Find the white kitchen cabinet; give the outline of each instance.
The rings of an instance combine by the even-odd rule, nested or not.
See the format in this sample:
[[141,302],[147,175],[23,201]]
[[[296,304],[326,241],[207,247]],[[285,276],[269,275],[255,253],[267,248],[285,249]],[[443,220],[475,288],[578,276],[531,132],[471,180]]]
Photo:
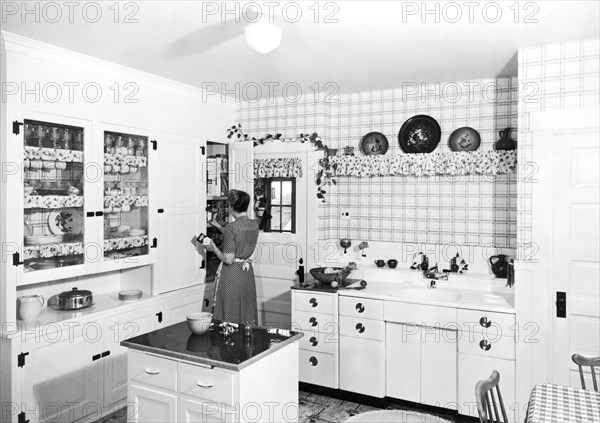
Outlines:
[[25,413],[25,419],[31,423],[54,422],[68,423],[88,415],[100,415],[102,411],[101,390],[101,362],[94,358],[100,356],[103,350],[102,341],[96,337],[102,334],[102,326],[91,325],[78,333],[66,331],[49,332],[44,336],[30,342],[29,349],[24,346],[23,366],[19,368],[21,373],[22,404],[21,411]]
[[192,423],[203,422],[210,423],[231,422],[235,422],[235,413],[215,403],[211,402],[207,403],[200,400],[196,400],[187,398],[180,398],[178,404],[178,423]]
[[206,200],[205,177],[206,142],[201,139],[168,133],[160,133],[159,137],[158,152],[158,161],[161,172],[159,180],[160,188],[159,198],[157,202],[160,233],[157,250],[158,256],[154,286],[155,292],[162,293],[204,282],[206,262],[205,250],[194,241],[195,236],[206,231]]
[[[409,322],[386,322],[386,367],[387,371],[386,390],[387,395],[396,398],[445,408],[456,409],[457,351],[457,331],[442,329],[433,326],[433,320],[426,320],[428,315],[430,319],[437,314],[445,314],[437,307],[419,306],[425,320],[419,319],[414,314],[410,317],[406,317]],[[385,308],[388,316],[393,315],[400,320],[400,308],[405,314],[404,304],[397,303]],[[425,324],[431,321],[431,326],[422,326],[415,324],[414,320],[421,320]],[[407,310],[415,305],[408,305]],[[452,314],[456,315],[456,311],[452,310]]]
[[366,299],[353,297],[339,297],[339,305],[340,315],[339,319],[340,329],[339,351],[340,359],[339,385],[341,389],[381,398],[385,396],[386,367],[385,352],[385,325],[382,319],[383,313],[383,302],[379,300]]
[[303,382],[337,389],[339,385],[338,351],[339,345],[338,308],[337,295],[333,293],[321,293],[308,291],[292,290],[292,313],[291,330],[303,332],[304,336],[300,341],[300,352],[299,367],[300,381]]
[[146,308],[132,312],[120,314],[116,316],[105,319],[104,324],[104,350],[109,352],[102,361],[103,367],[103,406],[107,407],[127,397],[127,348],[123,347],[119,345],[122,340],[143,334],[152,331],[164,324],[159,323],[157,314],[161,313],[163,307],[157,305],[150,308]]
[[204,297],[204,290],[200,287],[195,288],[190,288],[194,291],[183,297],[177,297],[166,302],[165,307],[164,315],[165,322],[163,322],[163,326],[175,324],[186,320],[186,316],[193,313],[202,311],[202,301]]
[[128,422],[151,423],[162,423],[179,421],[177,418],[177,396],[176,392],[170,392],[163,389],[146,386],[139,384],[131,383],[129,387],[129,392],[128,396],[129,406],[133,410],[128,417]]

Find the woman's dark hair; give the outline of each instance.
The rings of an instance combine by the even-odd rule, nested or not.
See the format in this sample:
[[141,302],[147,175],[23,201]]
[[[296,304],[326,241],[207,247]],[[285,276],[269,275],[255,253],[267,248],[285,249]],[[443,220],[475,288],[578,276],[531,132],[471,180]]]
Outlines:
[[246,192],[239,190],[230,190],[227,197],[229,204],[236,213],[240,213],[247,212],[249,206],[250,200],[250,196]]

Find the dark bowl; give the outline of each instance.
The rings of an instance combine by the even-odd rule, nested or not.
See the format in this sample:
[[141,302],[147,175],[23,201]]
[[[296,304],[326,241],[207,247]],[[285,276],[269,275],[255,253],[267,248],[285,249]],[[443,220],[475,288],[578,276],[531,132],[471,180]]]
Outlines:
[[351,271],[352,270],[340,267],[331,267],[337,272],[333,273],[323,273],[326,268],[324,267],[320,267],[318,268],[313,268],[309,270],[314,279],[322,283],[329,284],[334,281],[337,275],[340,274],[342,278],[342,282],[347,278]]

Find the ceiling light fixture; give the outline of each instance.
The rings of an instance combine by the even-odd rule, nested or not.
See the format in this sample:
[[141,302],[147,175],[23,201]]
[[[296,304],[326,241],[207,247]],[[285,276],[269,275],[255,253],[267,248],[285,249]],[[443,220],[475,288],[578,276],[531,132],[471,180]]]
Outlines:
[[268,16],[263,16],[258,22],[247,25],[244,29],[247,44],[256,51],[262,54],[267,54],[280,46],[282,35],[282,29],[269,21]]

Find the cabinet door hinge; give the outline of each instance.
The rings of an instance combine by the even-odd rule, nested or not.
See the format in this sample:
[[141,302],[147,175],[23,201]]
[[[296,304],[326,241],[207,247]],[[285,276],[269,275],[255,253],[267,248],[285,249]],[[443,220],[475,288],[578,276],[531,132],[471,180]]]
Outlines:
[[20,261],[20,255],[17,251],[16,253],[13,253],[13,266],[18,266],[23,264],[23,261]]
[[153,140],[149,141],[152,143],[152,148],[153,150],[157,150],[157,140]]
[[102,358],[109,356],[111,354],[110,350],[108,350],[106,351],[101,354]]
[[156,236],[154,239],[153,237],[151,248],[157,248],[157,244],[158,242]]
[[23,353],[23,352],[18,355],[18,363],[17,363],[19,368],[20,368],[24,367],[25,363],[25,357],[30,354],[27,352]]
[[162,323],[163,319],[163,312],[160,312],[156,313],[157,318],[158,322],[158,323]]
[[92,361],[96,361],[100,359],[102,357],[101,354],[96,354],[92,356]]
[[160,214],[164,213],[164,209],[162,208],[160,208],[156,211]]
[[206,148],[203,146],[199,147],[201,148],[201,154],[204,155],[206,154]]
[[205,269],[206,265],[205,266],[205,261],[206,260],[202,259],[200,269]]
[[29,421],[30,420],[26,419],[26,415],[25,412],[20,412],[18,416],[18,423],[29,423]]
[[18,135],[20,134],[20,126],[24,125],[23,124],[22,122],[14,121],[13,120],[12,126],[12,130],[13,134]]

